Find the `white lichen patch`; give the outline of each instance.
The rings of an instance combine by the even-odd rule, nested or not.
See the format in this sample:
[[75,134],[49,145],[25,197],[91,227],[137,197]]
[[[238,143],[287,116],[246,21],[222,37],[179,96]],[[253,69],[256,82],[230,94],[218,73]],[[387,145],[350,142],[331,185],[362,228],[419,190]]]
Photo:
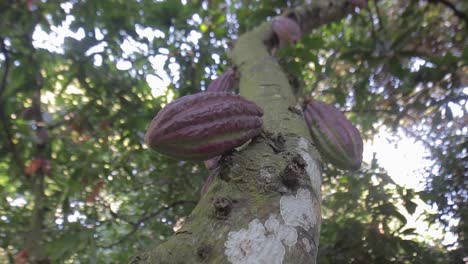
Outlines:
[[306,189],[299,189],[296,196],[290,195],[286,195],[281,198],[280,203],[280,211],[284,221],[288,225],[295,226],[299,226],[307,230],[308,230],[317,224],[317,220],[319,216],[317,213],[318,204],[312,197],[311,193]]
[[228,239],[225,243],[225,253],[230,263],[249,264],[265,263],[279,264],[283,262],[285,251],[283,243],[288,246],[294,245],[297,241],[297,233],[294,227],[283,225],[273,216],[270,216],[264,225],[257,219],[252,220],[249,225],[248,229],[242,229],[236,232],[230,232],[228,235]]
[[310,143],[304,138],[300,138],[298,142],[298,148],[297,150],[306,163],[306,168],[305,168],[311,182],[312,187],[315,194],[316,193],[318,197],[320,195],[321,179],[320,174],[321,174],[320,170],[318,166],[318,162],[315,160],[313,158],[309,153],[309,147]]
[[306,168],[305,168],[308,175],[314,192],[318,195],[320,195],[321,181],[321,173],[319,168],[318,167],[318,163],[314,160],[310,154],[304,151],[299,151],[299,153],[306,163]]
[[298,236],[296,229],[294,227],[285,225],[281,225],[279,229],[277,231],[277,236],[282,239],[283,243],[288,246],[292,246],[296,244]]
[[266,230],[271,233],[273,233],[275,232],[279,229],[280,225],[279,221],[277,220],[272,216],[270,216],[267,220],[264,225]]
[[306,139],[302,137],[298,140],[298,149],[303,149],[301,150],[307,151],[309,150],[309,146],[310,144],[307,139]]
[[268,232],[271,233],[275,234],[275,236],[279,238],[285,245],[290,246],[294,245],[297,241],[297,236],[298,236],[295,228],[291,226],[285,225],[280,224],[280,223],[275,217],[271,215],[267,221],[265,223],[265,227]]

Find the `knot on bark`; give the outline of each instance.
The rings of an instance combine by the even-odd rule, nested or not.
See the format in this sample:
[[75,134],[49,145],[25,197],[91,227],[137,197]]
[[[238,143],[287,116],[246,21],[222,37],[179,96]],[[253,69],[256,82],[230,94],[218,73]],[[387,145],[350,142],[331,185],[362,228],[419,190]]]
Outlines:
[[289,163],[285,168],[282,173],[281,176],[282,181],[285,186],[295,191],[300,184],[302,178],[306,173],[305,169],[306,165],[306,163],[302,157],[298,154],[294,156],[293,157]]
[[232,208],[232,202],[230,199],[223,197],[219,197],[214,200],[213,204],[215,211],[215,217],[219,219],[226,219],[230,213]]

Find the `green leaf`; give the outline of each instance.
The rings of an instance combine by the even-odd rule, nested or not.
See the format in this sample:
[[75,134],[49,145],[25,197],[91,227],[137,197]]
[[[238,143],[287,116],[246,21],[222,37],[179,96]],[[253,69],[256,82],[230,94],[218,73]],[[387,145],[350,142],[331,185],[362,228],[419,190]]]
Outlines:
[[391,57],[387,62],[388,67],[389,67],[391,73],[400,79],[402,79],[406,76],[407,72],[403,67],[401,62],[400,61],[397,57]]
[[404,230],[401,232],[403,235],[414,235],[416,230],[416,228],[408,228]]

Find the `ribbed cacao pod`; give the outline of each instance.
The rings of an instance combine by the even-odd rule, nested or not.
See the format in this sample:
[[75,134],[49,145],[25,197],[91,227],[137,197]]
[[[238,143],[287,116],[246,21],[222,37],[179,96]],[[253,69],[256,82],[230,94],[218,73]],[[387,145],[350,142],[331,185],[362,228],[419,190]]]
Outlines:
[[164,107],[151,122],[145,136],[145,142],[153,149],[172,158],[196,161],[207,160],[241,145],[260,133],[263,125],[262,117],[263,111],[254,103],[238,95],[222,92],[207,92],[182,97]]
[[306,106],[304,110],[304,116],[310,132],[319,150],[324,156],[328,160],[337,167],[342,169],[355,170],[360,168],[362,160],[363,146],[363,142],[359,132],[355,126],[345,117],[343,113],[331,105],[319,101],[311,100]]
[[272,27],[274,32],[278,38],[280,43],[280,47],[282,47],[288,44],[297,42],[300,39],[301,35],[301,31],[300,27],[296,21],[290,18],[282,16],[275,18],[272,23]]
[[209,86],[207,87],[206,92],[233,92],[235,87],[236,80],[235,76],[235,72],[233,68],[228,68],[225,72],[212,82],[211,82]]

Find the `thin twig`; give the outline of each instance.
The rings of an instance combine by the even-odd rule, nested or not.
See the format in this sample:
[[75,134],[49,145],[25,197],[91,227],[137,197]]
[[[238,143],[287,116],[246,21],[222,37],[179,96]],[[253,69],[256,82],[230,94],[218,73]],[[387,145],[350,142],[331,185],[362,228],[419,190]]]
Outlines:
[[[374,23],[374,19],[373,14],[371,9],[368,4],[366,7],[366,9],[368,12],[370,20],[371,28],[371,32],[374,42],[374,44],[378,42],[378,40]],[[377,4],[375,1],[375,5]]]
[[169,205],[159,209],[147,215],[142,216],[141,218],[134,222],[132,222],[132,230],[130,231],[119,239],[111,244],[103,246],[105,248],[110,248],[115,246],[123,242],[128,238],[130,237],[140,229],[142,223],[158,215],[164,211],[172,208],[178,205],[182,204],[191,203],[195,204],[196,202],[195,201],[181,200],[182,201],[177,201]]
[[376,13],[377,15],[380,28],[382,30],[385,32],[386,32],[386,29],[383,23],[382,17],[380,11],[379,6],[378,8],[377,0],[374,0],[374,4],[376,11]]
[[4,42],[4,38],[0,37],[0,47],[1,51],[3,54],[5,59],[4,62],[5,67],[4,69],[4,73],[2,77],[2,79],[0,83],[0,99],[2,94],[6,88],[7,77],[9,73],[10,63],[10,58]]
[[[447,0],[435,0],[435,2],[438,2],[444,5],[453,11],[456,16],[465,22],[466,25],[468,25],[468,15],[462,12],[456,8],[454,4],[453,4]],[[429,3],[433,2],[434,1],[429,1]]]

